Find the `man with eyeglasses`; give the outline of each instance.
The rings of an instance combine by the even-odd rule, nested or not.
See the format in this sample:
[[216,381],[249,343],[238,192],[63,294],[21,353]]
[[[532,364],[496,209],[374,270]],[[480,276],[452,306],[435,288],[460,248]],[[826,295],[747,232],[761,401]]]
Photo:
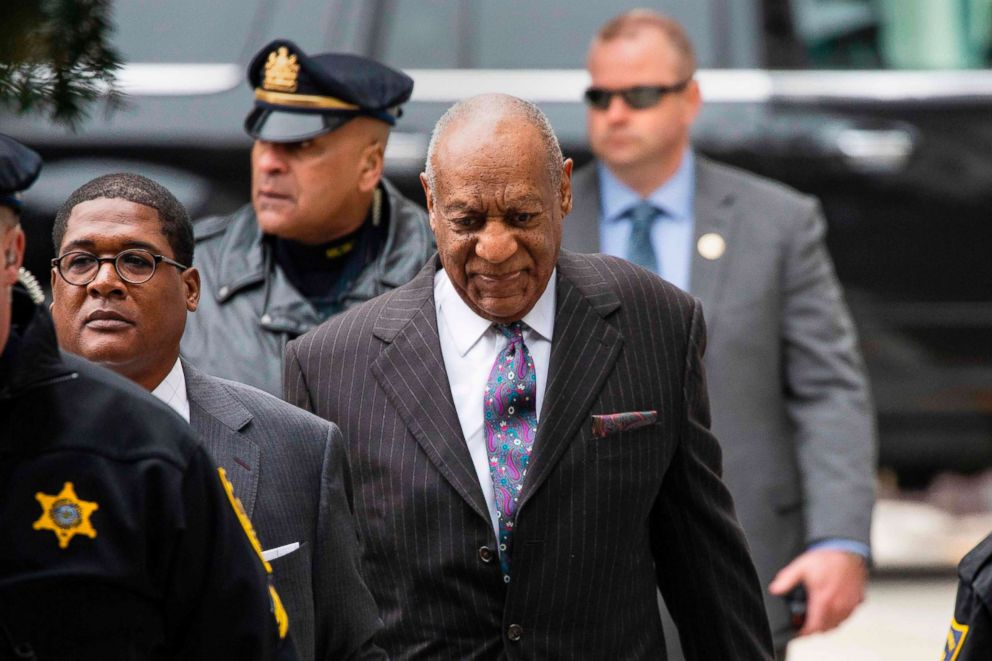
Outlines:
[[[693,48],[683,28],[672,19],[648,10],[633,10],[606,23],[591,44],[587,62],[592,84],[586,93],[589,143],[596,160],[574,174],[575,209],[565,225],[563,247],[577,251],[601,252],[623,257],[656,273],[701,299],[708,319],[709,343],[705,362],[713,411],[713,428],[723,446],[725,474],[762,581],[771,590],[765,602],[780,658],[791,637],[831,629],[844,620],[863,598],[874,488],[875,426],[867,382],[853,326],[823,240],[825,224],[817,202],[779,184],[705,159],[690,148],[690,130],[702,103]],[[808,597],[804,624],[802,589]]]
[[53,235],[57,252],[52,271],[53,315],[60,346],[128,378],[166,403],[198,432],[211,456],[224,470],[242,512],[258,532],[258,552],[270,567],[293,629],[293,636],[301,659],[383,658],[371,640],[380,625],[374,602],[359,573],[357,540],[347,495],[347,463],[339,428],[257,389],[206,375],[179,358],[180,342],[188,312],[196,311],[200,295],[199,272],[188,266],[193,260],[193,229],[186,211],[170,192],[152,180],[133,174],[112,174],[95,179],[74,192],[57,213]]
[[192,431],[163,404],[115,374],[58,349],[52,320],[36,282],[21,269],[25,244],[19,216],[19,193],[34,182],[42,163],[37,154],[4,135],[0,140],[0,441],[0,659],[296,659],[280,597],[263,562],[254,550],[250,529],[239,517],[222,477]]

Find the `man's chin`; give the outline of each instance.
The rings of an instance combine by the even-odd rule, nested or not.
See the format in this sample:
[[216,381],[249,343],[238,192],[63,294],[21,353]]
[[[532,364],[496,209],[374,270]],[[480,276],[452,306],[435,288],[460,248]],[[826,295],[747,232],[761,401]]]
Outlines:
[[257,222],[259,226],[264,233],[278,236],[282,236],[293,227],[295,219],[291,214],[286,213],[287,209],[275,209],[268,205],[256,205],[255,210]]
[[122,346],[120,341],[115,341],[110,338],[89,338],[72,347],[64,347],[65,350],[75,354],[91,362],[116,372],[121,373],[129,365],[135,361],[135,353]]
[[486,319],[495,323],[510,323],[520,320],[530,311],[534,303],[521,296],[514,296],[510,297],[487,297],[474,302],[472,306],[479,315]]

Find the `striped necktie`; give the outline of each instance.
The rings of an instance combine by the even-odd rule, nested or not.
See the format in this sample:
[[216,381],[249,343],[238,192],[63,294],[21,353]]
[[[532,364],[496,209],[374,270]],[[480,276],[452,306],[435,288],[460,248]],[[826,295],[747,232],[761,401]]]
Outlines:
[[632,220],[632,226],[627,248],[627,260],[656,273],[660,273],[660,266],[651,239],[651,229],[655,219],[664,213],[646,200],[642,200],[624,214]]

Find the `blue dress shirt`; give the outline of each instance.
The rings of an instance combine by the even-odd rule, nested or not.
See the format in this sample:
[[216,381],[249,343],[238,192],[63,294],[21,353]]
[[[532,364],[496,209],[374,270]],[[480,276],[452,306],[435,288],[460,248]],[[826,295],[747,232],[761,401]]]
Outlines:
[[[652,246],[660,263],[655,270],[661,277],[684,290],[689,291],[694,232],[693,204],[695,181],[695,159],[692,150],[687,150],[678,169],[673,176],[645,198],[664,213],[655,220],[651,233]],[[642,199],[638,194],[619,180],[602,162],[597,162],[601,203],[600,244],[602,253],[625,258],[631,229],[631,220],[624,215]],[[851,552],[867,559],[871,556],[868,546],[858,541],[841,538],[829,538],[812,543],[807,550],[829,549]]]
[[[651,233],[651,240],[654,251],[660,263],[654,271],[683,290],[688,290],[689,286],[694,226],[693,212],[694,172],[694,157],[692,151],[687,151],[679,168],[669,180],[645,198],[664,213],[654,221]],[[601,202],[600,244],[602,253],[625,258],[631,229],[631,220],[624,215],[641,200],[639,195],[620,181],[600,162],[598,168]]]

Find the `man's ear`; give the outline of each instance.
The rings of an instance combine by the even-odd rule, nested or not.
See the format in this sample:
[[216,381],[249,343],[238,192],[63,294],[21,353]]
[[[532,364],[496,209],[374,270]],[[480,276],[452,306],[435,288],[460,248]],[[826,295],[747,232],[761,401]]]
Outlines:
[[569,158],[564,161],[560,187],[560,194],[562,217],[564,218],[572,209],[573,204],[571,180],[573,165],[573,160]]
[[433,196],[426,173],[422,172],[419,176],[425,196],[428,215],[431,228],[435,231],[435,224],[434,201]]
[[363,150],[360,158],[359,189],[362,193],[371,193],[376,187],[381,179],[384,168],[384,157],[385,143],[377,139]]
[[25,237],[23,231],[19,225],[15,225],[4,232],[0,241],[0,253],[3,265],[0,275],[0,286],[11,286],[17,282],[19,270],[23,262],[25,243]]
[[193,312],[197,310],[200,298],[201,286],[200,276],[198,270],[194,267],[190,267],[181,273],[185,291],[186,308],[188,312]]

